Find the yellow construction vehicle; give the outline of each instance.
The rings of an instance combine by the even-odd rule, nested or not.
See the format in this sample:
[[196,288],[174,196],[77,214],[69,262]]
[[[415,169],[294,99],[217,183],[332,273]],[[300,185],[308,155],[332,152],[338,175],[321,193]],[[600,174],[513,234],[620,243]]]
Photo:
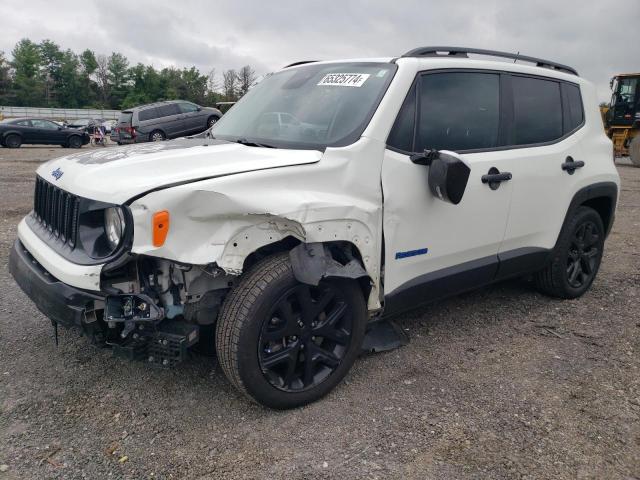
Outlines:
[[613,140],[615,156],[629,156],[635,166],[640,167],[640,73],[632,74],[618,74],[611,79],[610,86],[612,90],[612,96],[610,104],[602,108],[603,119],[607,135]]

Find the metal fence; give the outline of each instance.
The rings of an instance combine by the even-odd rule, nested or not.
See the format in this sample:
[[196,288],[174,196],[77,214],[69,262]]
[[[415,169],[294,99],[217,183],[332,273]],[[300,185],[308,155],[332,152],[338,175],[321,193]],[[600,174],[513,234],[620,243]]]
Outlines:
[[0,119],[7,118],[30,117],[36,117],[54,120],[96,119],[117,120],[121,111],[115,110],[89,109],[74,109],[52,108],[24,107],[0,106]]

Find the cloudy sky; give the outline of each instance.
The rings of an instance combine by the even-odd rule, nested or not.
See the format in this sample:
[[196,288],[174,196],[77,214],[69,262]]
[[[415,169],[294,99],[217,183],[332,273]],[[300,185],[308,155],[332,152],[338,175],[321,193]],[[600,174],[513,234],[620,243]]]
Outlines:
[[601,100],[609,97],[608,80],[615,73],[640,71],[640,0],[457,0],[304,1],[299,0],[173,1],[116,0],[92,1],[26,1],[4,0],[2,9],[5,13],[0,32],[0,49],[9,55],[19,38],[27,37],[37,42],[47,38],[78,52],[86,48],[105,54],[115,51],[125,54],[132,63],[140,62],[158,67],[196,65],[204,74],[214,68],[218,73],[250,63],[259,74],[272,71],[296,60],[399,55],[413,47],[425,45],[459,45],[510,51],[546,58],[573,66],[584,76],[597,84]]

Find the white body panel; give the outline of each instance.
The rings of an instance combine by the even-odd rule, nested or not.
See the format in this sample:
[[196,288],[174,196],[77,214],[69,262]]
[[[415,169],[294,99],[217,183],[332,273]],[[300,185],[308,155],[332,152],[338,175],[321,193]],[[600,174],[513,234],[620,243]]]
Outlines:
[[[408,156],[387,149],[382,172],[382,179],[385,202],[384,212],[385,252],[386,263],[385,274],[385,294],[389,294],[398,288],[418,277],[455,265],[497,254],[504,236],[512,190],[510,182],[503,183],[496,191],[481,182],[481,177],[493,166],[506,171],[505,164],[509,163],[509,156],[501,152],[474,153],[461,156],[472,170],[461,204],[455,205],[444,202],[433,196],[428,187],[428,167],[412,163]],[[427,251],[418,255],[399,258],[404,253],[422,249]]]
[[[46,180],[65,190],[80,196],[102,201],[121,204],[135,196],[156,188],[201,178],[220,176],[263,169],[317,162],[321,156],[320,152],[308,150],[293,150],[256,148],[232,143],[215,144],[204,139],[180,140],[170,142],[157,142],[83,152],[51,160],[38,168],[37,173]],[[64,174],[56,181],[51,173],[59,168]]]

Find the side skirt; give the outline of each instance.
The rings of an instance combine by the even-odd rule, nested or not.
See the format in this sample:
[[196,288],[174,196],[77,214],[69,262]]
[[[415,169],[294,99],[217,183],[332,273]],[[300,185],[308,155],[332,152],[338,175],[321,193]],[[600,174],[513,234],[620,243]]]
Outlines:
[[385,296],[384,317],[394,316],[422,305],[506,279],[534,272],[543,268],[545,264],[551,255],[552,250],[537,248],[522,248],[467,262],[423,275],[407,282]]

